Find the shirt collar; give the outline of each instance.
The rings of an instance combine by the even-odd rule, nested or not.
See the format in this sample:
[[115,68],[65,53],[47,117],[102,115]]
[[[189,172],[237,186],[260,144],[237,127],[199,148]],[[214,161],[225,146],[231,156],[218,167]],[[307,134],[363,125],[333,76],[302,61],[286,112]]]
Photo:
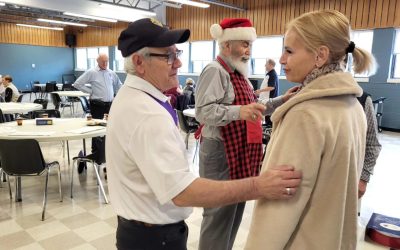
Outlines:
[[108,68],[104,70],[102,69],[97,65],[95,69],[98,71],[108,71]]
[[129,74],[128,73],[124,84],[124,85],[144,92],[165,103],[168,99],[168,97],[166,96],[156,88],[149,82],[135,75]]

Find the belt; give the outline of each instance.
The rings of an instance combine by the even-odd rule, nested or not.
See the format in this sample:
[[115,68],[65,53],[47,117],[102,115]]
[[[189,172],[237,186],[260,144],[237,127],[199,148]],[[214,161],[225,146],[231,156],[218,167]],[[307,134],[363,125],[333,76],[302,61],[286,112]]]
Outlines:
[[180,221],[176,223],[168,224],[153,224],[144,222],[131,219],[129,220],[124,218],[120,216],[118,216],[118,220],[122,222],[133,223],[133,224],[145,227],[158,227],[170,225],[174,225],[183,223],[183,221]]
[[126,222],[135,224],[140,226],[149,227],[164,226],[161,224],[153,224],[144,222],[131,219],[131,220],[126,219],[120,216],[118,216],[118,219],[123,222]]
[[102,105],[111,105],[112,102],[106,102],[96,99],[92,100],[89,101],[95,104]]

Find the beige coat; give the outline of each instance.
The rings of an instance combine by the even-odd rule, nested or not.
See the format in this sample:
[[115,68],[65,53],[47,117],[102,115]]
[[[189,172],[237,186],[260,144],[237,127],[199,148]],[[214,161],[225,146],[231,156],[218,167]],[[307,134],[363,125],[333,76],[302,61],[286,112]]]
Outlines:
[[297,193],[293,199],[284,201],[271,201],[261,200],[257,201],[247,242],[246,249],[279,250],[283,249],[304,250],[321,250],[356,249],[357,239],[357,191],[359,176],[363,163],[365,146],[366,130],[366,121],[363,109],[355,97],[361,95],[362,90],[349,73],[335,72],[318,78],[311,82],[295,96],[275,111],[272,117],[274,125],[272,138],[269,143],[262,171],[274,165],[288,164],[294,166],[303,172],[303,180]]

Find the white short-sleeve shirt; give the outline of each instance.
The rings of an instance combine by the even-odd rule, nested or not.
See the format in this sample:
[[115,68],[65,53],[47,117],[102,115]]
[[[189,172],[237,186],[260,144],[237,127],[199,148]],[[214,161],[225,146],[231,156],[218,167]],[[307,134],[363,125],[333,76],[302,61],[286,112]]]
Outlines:
[[176,207],[171,200],[181,192],[198,177],[191,172],[188,163],[185,146],[182,137],[169,112],[153,98],[166,102],[167,97],[148,82],[138,77],[128,74],[125,83],[121,88],[113,102],[110,112],[107,128],[106,151],[108,182],[111,203],[117,214],[127,219],[132,219],[155,224],[165,224],[174,223],[185,219],[192,213],[192,208]]

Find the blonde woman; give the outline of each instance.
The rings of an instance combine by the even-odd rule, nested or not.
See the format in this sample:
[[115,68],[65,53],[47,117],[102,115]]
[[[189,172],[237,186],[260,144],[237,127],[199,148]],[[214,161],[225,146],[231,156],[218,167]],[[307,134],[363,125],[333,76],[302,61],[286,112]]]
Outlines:
[[[287,27],[284,42],[284,51],[280,59],[288,81],[301,84],[301,90],[272,114],[273,132],[267,151],[262,170],[265,171],[273,165],[286,164],[296,166],[297,170],[303,171],[303,181],[293,199],[285,201],[274,201],[258,200],[255,207],[246,249],[280,250],[284,249],[303,250],[321,250],[356,249],[357,239],[357,189],[364,156],[366,132],[366,120],[363,110],[356,97],[362,95],[362,90],[350,74],[344,72],[344,61],[350,53],[354,61],[354,72],[374,72],[374,60],[371,54],[357,47],[350,39],[350,28],[349,21],[341,12],[324,10],[304,14],[290,22]],[[292,190],[287,187],[286,192],[291,195]]]

